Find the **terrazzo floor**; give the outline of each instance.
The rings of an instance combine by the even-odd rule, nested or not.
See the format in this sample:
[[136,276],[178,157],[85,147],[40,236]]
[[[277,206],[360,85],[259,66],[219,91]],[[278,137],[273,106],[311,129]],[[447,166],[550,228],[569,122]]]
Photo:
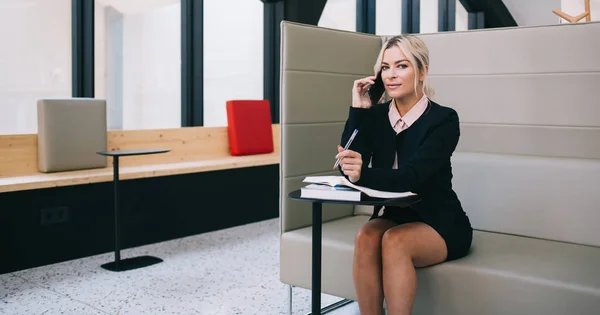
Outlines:
[[[111,261],[115,256],[111,253],[0,275],[0,314],[42,314],[46,315],[57,314],[195,314],[218,315],[247,314],[289,314],[289,287],[279,282],[279,223],[278,218],[256,223],[121,251],[122,259],[142,255],[150,255],[162,258],[165,262],[145,268],[117,273],[100,268],[101,264]],[[299,288],[293,288],[293,314],[305,314],[310,312],[310,291]],[[355,302],[329,313],[329,315],[360,315]],[[322,306],[339,301],[338,297],[322,294]]]

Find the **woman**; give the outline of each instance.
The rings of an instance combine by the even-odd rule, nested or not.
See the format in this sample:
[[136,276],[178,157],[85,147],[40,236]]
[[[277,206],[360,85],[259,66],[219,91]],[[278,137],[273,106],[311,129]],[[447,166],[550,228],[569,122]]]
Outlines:
[[428,50],[424,42],[416,36],[401,35],[392,38],[383,46],[375,66],[375,74],[380,71],[387,95],[392,99],[388,102],[372,105],[368,95],[368,87],[374,84],[375,75],[355,81],[352,92],[353,99],[342,137],[342,144],[346,143],[355,129],[359,130],[348,151],[339,146],[336,158],[342,157],[339,168],[346,178],[355,184],[379,190],[403,192],[411,191],[423,197],[421,201],[410,207],[403,208],[385,207],[382,216],[376,211],[371,218],[358,232],[355,242],[353,269],[353,277],[361,315],[382,315],[384,296],[389,315],[411,314],[417,286],[415,267],[424,267],[463,257],[469,252],[472,239],[472,228],[457,196],[452,188],[451,156],[459,140],[459,119],[456,111],[431,101],[433,93],[426,80],[429,64]]

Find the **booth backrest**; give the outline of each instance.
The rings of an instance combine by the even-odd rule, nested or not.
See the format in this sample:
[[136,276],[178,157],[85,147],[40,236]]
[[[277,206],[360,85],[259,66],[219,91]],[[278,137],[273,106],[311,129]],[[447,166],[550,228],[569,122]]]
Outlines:
[[[430,49],[429,81],[436,91],[434,101],[457,110],[461,121],[461,139],[453,158],[454,186],[475,229],[596,246],[600,246],[600,236],[596,226],[600,219],[600,60],[600,22],[587,23],[421,34]],[[282,129],[281,200],[282,232],[311,224],[310,204],[291,201],[286,197],[287,193],[302,186],[301,180],[307,175],[338,174],[330,169],[351,100],[350,91],[353,79],[373,74],[373,64],[382,43],[388,37],[340,31],[284,22],[282,26],[282,68],[281,123]],[[365,214],[365,209],[354,211],[346,206],[324,211],[324,221],[351,214]]]
[[437,93],[435,100],[442,104],[456,109],[461,119],[461,139],[453,159],[455,188],[476,229],[597,246],[600,246],[600,233],[596,232],[600,218],[600,90],[600,23],[547,26],[429,34],[422,35],[430,50],[431,61],[429,79]]
[[[356,79],[373,74],[374,56],[378,55],[381,45],[381,40],[379,36],[338,31],[283,22],[281,26],[282,37],[281,70],[281,115],[280,120],[282,145],[281,152],[281,202],[282,232],[310,225],[312,221],[310,204],[290,200],[286,197],[288,193],[301,187],[304,176],[340,174],[332,169],[341,135],[351,102],[351,91],[353,83]],[[353,214],[351,206],[327,205],[327,209],[323,214],[324,221]]]

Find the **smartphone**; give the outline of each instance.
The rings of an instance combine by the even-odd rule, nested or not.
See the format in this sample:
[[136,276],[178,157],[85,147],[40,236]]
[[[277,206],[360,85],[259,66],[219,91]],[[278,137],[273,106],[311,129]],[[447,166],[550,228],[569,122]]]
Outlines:
[[378,104],[385,91],[385,87],[381,76],[382,71],[379,71],[378,75],[377,75],[373,85],[370,87],[368,91],[372,106]]

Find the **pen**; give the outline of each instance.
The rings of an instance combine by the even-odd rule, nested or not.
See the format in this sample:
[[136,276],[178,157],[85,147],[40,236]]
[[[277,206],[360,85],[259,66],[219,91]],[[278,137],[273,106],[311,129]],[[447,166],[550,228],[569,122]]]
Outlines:
[[[347,150],[353,141],[355,137],[358,132],[358,129],[355,129],[352,134],[350,138],[346,144],[344,148],[344,150]],[[341,158],[338,158],[335,163],[333,167],[334,170],[339,164],[341,160]]]

